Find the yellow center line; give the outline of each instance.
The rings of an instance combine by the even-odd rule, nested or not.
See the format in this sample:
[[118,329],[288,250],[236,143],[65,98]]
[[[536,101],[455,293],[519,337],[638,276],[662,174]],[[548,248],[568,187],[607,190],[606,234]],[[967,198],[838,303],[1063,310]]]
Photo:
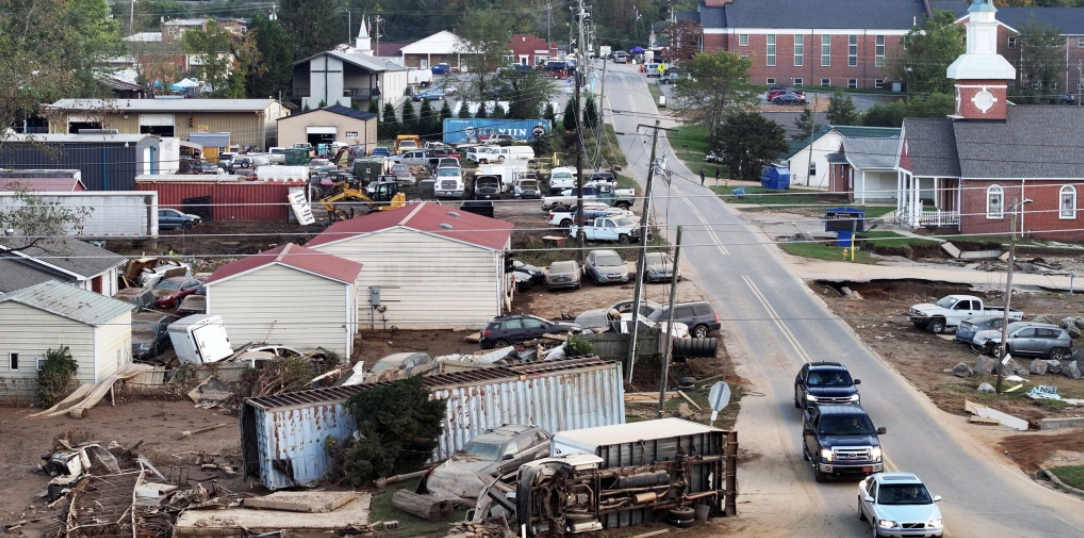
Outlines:
[[756,285],[748,275],[742,275],[743,279],[762,305],[767,311],[772,320],[789,343],[798,355],[804,362],[808,363],[812,362],[809,356],[796,338],[782,321],[780,317]]

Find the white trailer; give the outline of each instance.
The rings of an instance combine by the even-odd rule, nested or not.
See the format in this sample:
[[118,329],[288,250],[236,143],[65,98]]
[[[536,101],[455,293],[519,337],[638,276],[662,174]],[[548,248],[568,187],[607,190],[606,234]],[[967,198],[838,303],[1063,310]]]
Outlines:
[[178,359],[181,363],[190,363],[195,364],[217,362],[232,356],[234,352],[220,315],[201,314],[188,316],[168,325],[167,330],[177,355]]
[[[105,240],[119,238],[142,238],[158,236],[158,193],[149,191],[80,191],[76,192],[34,192],[29,194],[38,202],[80,211],[85,208],[88,212],[81,226],[70,229],[68,234],[82,239],[95,240]],[[19,207],[25,206],[26,202],[18,197],[20,193],[8,192],[0,192],[0,211],[9,211]]]
[[430,69],[412,69],[414,68],[408,70],[408,83],[416,85],[423,88],[430,86],[432,81],[432,73]]

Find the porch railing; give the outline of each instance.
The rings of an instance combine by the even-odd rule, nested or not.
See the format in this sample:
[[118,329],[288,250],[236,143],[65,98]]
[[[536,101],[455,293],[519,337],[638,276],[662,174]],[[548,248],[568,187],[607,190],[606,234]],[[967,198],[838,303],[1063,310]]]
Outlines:
[[919,226],[954,226],[958,227],[960,224],[960,211],[950,211],[934,210],[932,211],[922,211],[919,220]]

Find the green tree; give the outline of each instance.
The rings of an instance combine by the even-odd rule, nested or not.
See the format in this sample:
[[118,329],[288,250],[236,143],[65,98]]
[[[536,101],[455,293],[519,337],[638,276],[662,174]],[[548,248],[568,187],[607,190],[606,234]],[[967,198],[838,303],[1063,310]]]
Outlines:
[[354,395],[347,400],[346,407],[357,420],[358,441],[342,452],[341,472],[353,487],[359,487],[373,479],[414,471],[421,468],[439,445],[438,438],[442,432],[447,403],[445,399],[430,399],[430,395],[423,383],[423,377],[419,375],[384,385],[378,385]]
[[278,19],[294,43],[294,59],[299,60],[315,54],[333,49],[344,37],[343,33],[331,30],[337,28],[342,28],[342,19],[337,0],[281,0],[278,4]]
[[468,79],[470,86],[468,94],[476,96],[481,100],[488,98],[492,84],[498,76],[494,69],[502,64],[504,56],[508,55],[508,44],[513,36],[513,15],[504,10],[492,9],[471,11],[470,16],[464,18],[456,29],[459,41],[456,45],[456,51],[462,59],[463,65],[468,68]]
[[506,118],[507,114],[503,106],[498,102],[494,106],[491,117],[495,119],[502,119]]
[[0,242],[8,252],[26,249],[57,237],[65,237],[74,229],[80,228],[88,217],[92,215],[94,207],[73,206],[55,201],[53,198],[44,197],[30,190],[30,185],[16,183],[7,187],[12,193],[12,203],[0,209],[0,230],[14,230],[14,236],[3,238]]
[[954,96],[945,94],[934,94],[930,95],[919,95],[910,97],[905,100],[900,100],[887,104],[874,105],[865,112],[862,117],[862,124],[867,126],[884,127],[901,127],[905,118],[932,118],[943,117],[953,113],[955,105]]
[[544,105],[549,103],[558,95],[559,90],[552,78],[543,75],[540,71],[534,70],[524,73],[514,70],[504,70],[500,77],[501,81],[507,84],[507,98],[509,102],[508,117],[518,119],[537,119]]
[[400,126],[397,118],[395,109],[393,103],[385,103],[383,111],[383,116],[378,123],[378,139],[383,140],[388,140],[392,139],[400,133]]
[[792,135],[792,140],[809,140],[823,125],[816,122],[814,112],[807,106],[794,122],[794,125],[798,132]]
[[257,13],[248,26],[248,36],[254,36],[255,46],[259,53],[263,70],[250,70],[246,82],[248,96],[254,98],[277,97],[281,94],[288,95],[292,85],[294,45],[292,39],[278,20],[272,20],[262,13]]
[[58,349],[48,349],[45,354],[45,358],[38,373],[38,387],[40,402],[43,408],[50,408],[68,395],[78,369],[78,364],[71,354],[68,346],[62,346]]
[[[61,5],[67,6],[65,20],[59,22],[62,28],[72,32],[77,46],[81,49],[79,54],[72,59],[74,75],[81,86],[69,89],[72,96],[96,96],[95,91],[101,78],[109,72],[104,66],[107,59],[123,54],[124,48],[121,40],[117,21],[111,18],[111,12],[106,0],[51,0]],[[39,4],[42,2],[29,2],[23,1],[28,4]]]
[[198,71],[212,89],[212,95],[224,95],[227,85],[228,70],[232,62],[231,56],[233,49],[234,35],[228,30],[212,20],[207,22],[205,30],[194,29],[186,31],[182,34],[182,41],[185,51],[199,60],[200,65]]
[[473,117],[470,112],[468,104],[466,100],[461,100],[456,116],[457,118],[464,119],[468,119]]
[[435,128],[435,113],[428,99],[422,99],[422,103],[418,115],[419,134],[423,136],[429,135],[435,133],[438,129]]
[[486,109],[486,105],[484,101],[480,102],[479,101],[479,105],[475,113],[475,118],[484,119],[489,117]]
[[705,127],[709,133],[715,133],[724,121],[730,109],[749,107],[758,102],[759,96],[749,83],[748,72],[752,65],[752,61],[737,54],[725,51],[697,54],[683,65],[690,76],[678,79],[675,90],[675,95],[682,105],[678,112],[691,123]]
[[403,103],[400,122],[402,131],[405,134],[418,134],[418,116],[416,115],[412,101],[408,99]]
[[576,113],[575,100],[570,98],[567,103],[563,114],[562,121],[564,130],[569,131],[576,130],[578,125],[578,118]]
[[556,125],[556,112],[552,102],[547,102],[543,114],[543,118],[550,121],[552,125]]
[[599,125],[599,112],[595,100],[593,96],[588,95],[583,103],[583,123],[585,128],[591,130],[597,129]]
[[890,59],[887,70],[895,78],[906,81],[909,91],[915,93],[934,93],[953,94],[954,82],[946,77],[947,67],[965,52],[964,36],[966,32],[965,28],[955,24],[956,15],[952,12],[935,10],[933,17],[924,19],[924,27],[914,26],[904,38],[907,45],[901,57]]
[[447,99],[445,99],[439,112],[439,119],[442,130],[443,128],[444,120],[452,118],[453,114]]
[[763,166],[778,160],[780,154],[788,149],[783,128],[773,121],[765,118],[759,113],[747,111],[733,111],[728,114],[714,136],[709,138],[709,143],[713,151],[722,158],[722,164],[727,168],[732,179],[758,180]]
[[369,102],[367,112],[373,114],[379,114],[380,112],[379,105],[379,101],[376,99],[370,99]]
[[1027,93],[1033,92],[1040,97],[1057,93],[1058,80],[1065,68],[1065,53],[1060,50],[1066,44],[1057,28],[1044,21],[1039,21],[1033,15],[1029,20],[1020,25],[1018,40],[1021,60],[1016,65],[1021,88]]
[[845,126],[858,125],[861,115],[857,110],[851,97],[845,93],[840,89],[835,89],[829,100],[829,105],[827,111],[827,117],[829,124],[836,126],[841,125]]

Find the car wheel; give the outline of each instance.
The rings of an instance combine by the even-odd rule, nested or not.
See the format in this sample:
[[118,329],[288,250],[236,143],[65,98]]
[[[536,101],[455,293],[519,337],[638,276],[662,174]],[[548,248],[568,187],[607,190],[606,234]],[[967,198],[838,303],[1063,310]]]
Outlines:
[[618,240],[619,244],[627,244],[631,241],[628,234],[620,234]]
[[930,333],[936,334],[940,334],[944,332],[945,328],[945,320],[937,318],[930,321],[927,327]]
[[804,444],[804,439],[803,441],[803,446],[802,451],[803,459],[806,461],[810,461],[811,459],[810,455],[808,451],[808,447]]
[[696,338],[706,338],[709,333],[709,329],[704,325],[699,325],[693,328],[692,334]]
[[794,404],[795,408],[802,409],[803,407],[801,403],[801,399],[799,397],[800,392],[797,387],[795,387],[794,394]]
[[814,476],[816,483],[822,483],[826,481],[826,475],[824,472],[820,471],[816,463],[813,463]]
[[560,227],[563,228],[570,228],[572,224],[572,220],[570,219],[565,219],[560,222]]
[[872,524],[872,534],[873,538],[881,538],[882,536],[879,531],[877,527],[876,522],[871,522]]
[[858,510],[858,514],[860,521],[865,521],[868,519],[867,518],[864,512],[861,507],[861,499],[859,499]]
[[1051,349],[1047,357],[1052,360],[1064,360],[1067,358],[1067,354],[1065,348],[1056,347]]
[[494,342],[494,348],[506,347],[510,344],[507,340],[503,339],[499,339]]
[[186,221],[182,226],[184,230],[190,230],[194,228],[194,223],[190,221]]

